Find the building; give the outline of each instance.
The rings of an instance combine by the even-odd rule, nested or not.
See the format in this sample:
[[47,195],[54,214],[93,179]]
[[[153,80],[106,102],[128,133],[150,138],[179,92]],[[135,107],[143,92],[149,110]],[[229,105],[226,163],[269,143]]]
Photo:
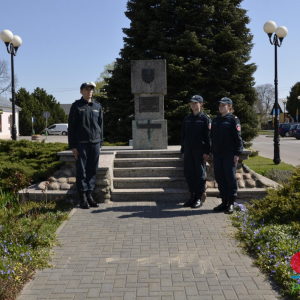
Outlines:
[[71,104],[60,104],[60,106],[64,111],[67,116],[69,116],[71,106],[73,105]]
[[[0,95],[0,139],[7,139],[11,138],[12,118],[12,102]],[[15,122],[17,130],[17,137],[19,134],[19,112],[23,109],[19,108],[21,107],[15,106]]]

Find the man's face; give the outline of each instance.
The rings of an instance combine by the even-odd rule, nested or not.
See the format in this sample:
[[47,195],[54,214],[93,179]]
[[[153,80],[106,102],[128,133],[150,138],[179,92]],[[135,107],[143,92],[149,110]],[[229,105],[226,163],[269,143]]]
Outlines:
[[82,95],[84,99],[89,100],[92,98],[93,92],[94,91],[93,87],[89,86],[84,88],[79,92],[82,94]]

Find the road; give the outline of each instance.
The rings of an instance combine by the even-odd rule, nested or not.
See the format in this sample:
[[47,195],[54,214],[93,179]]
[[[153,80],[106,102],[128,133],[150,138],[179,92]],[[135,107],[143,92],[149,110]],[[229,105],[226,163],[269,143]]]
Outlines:
[[[280,138],[280,155],[281,161],[290,164],[294,166],[300,165],[300,140],[296,140],[295,138],[289,137]],[[274,146],[273,137],[267,137],[264,135],[260,135],[253,140],[253,144],[252,148],[257,151],[261,151],[259,153],[260,156],[265,157],[272,159],[274,158]]]

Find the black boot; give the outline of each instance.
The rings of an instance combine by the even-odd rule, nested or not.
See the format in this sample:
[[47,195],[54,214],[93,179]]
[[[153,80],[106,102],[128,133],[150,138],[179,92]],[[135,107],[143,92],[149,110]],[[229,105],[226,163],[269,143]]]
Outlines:
[[81,192],[79,193],[80,201],[80,207],[83,209],[89,209],[90,207],[90,206],[87,200],[86,194],[85,192]]
[[235,197],[232,197],[228,199],[228,205],[227,209],[225,213],[228,214],[233,214],[234,210],[234,205]]
[[86,196],[87,194],[87,200],[91,208],[92,207],[99,207],[99,204],[93,199],[92,195],[92,191],[90,190],[88,190]]
[[190,200],[183,204],[185,205],[182,206],[187,207],[191,207],[191,206],[194,202],[195,193],[193,192],[191,192],[191,196]]
[[226,197],[222,197],[222,203],[218,206],[213,209],[215,211],[225,211],[227,208],[227,199]]
[[200,208],[203,204],[202,199],[201,201],[202,195],[204,193],[195,193],[195,196],[194,201],[191,207],[192,208]]

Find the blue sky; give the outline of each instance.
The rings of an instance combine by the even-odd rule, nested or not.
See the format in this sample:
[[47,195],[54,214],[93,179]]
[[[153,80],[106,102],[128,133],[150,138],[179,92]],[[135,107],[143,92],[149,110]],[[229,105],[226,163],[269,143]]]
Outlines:
[[[124,14],[126,7],[127,0],[50,0],[1,0],[1,6],[0,31],[8,29],[22,38],[23,42],[15,59],[15,73],[17,74],[19,83],[17,88],[24,87],[31,92],[37,87],[43,88],[61,103],[71,103],[80,97],[79,88],[82,82],[89,81],[95,81],[103,70],[105,65],[114,61],[123,45],[123,35],[122,28],[129,27],[130,23]],[[251,20],[249,27],[254,37],[254,47],[251,54],[251,62],[258,64],[258,69],[254,75],[257,84],[274,83],[274,47],[269,42],[267,35],[263,30],[264,23],[269,20],[275,21],[278,26],[286,26],[289,32],[283,43],[282,47],[278,49],[278,63],[279,97],[284,98],[289,95],[289,90],[300,78],[300,64],[299,53],[300,49],[299,22],[300,0],[246,0],[242,2],[242,8],[248,9],[248,15]],[[10,57],[6,51],[5,45],[0,40],[0,59],[6,59],[10,62]],[[9,93],[3,96],[10,97]]]

